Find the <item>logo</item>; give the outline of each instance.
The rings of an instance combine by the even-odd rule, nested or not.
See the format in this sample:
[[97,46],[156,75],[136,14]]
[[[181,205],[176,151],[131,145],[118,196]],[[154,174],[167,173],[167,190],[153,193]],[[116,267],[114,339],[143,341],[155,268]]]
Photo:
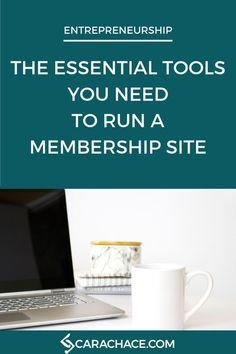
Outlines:
[[59,342],[66,348],[68,349],[65,349],[65,354],[67,354],[71,352],[75,347],[75,345],[70,341],[72,340],[68,339],[70,337],[70,333],[69,333]]
[[83,349],[115,349],[119,348],[126,349],[124,348],[135,349],[152,349],[175,348],[175,340],[157,339],[150,339],[148,342],[144,339],[116,339],[112,338],[106,339],[77,339],[73,342],[69,338],[71,334],[69,332],[60,342],[64,347],[64,354],[68,354],[75,348],[80,350]]

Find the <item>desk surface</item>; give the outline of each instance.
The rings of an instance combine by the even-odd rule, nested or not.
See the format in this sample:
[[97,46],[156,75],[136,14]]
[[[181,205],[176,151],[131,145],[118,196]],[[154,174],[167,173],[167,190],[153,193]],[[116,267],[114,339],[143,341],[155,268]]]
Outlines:
[[[220,300],[210,298],[206,304],[186,323],[186,329],[193,330],[236,330],[236,302]],[[57,325],[49,326],[35,327],[31,329],[52,330],[67,330],[65,331],[74,330],[132,330],[131,309],[131,296],[127,295],[101,295],[96,297],[101,300],[109,303],[125,310],[125,316],[120,318],[114,319],[100,320]]]

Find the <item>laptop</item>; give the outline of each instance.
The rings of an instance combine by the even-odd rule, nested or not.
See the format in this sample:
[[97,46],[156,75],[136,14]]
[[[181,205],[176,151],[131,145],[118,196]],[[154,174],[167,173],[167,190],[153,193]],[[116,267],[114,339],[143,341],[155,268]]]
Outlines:
[[21,190],[0,190],[0,329],[7,329],[63,323],[118,317],[122,315],[124,311],[94,298],[80,293],[76,290],[73,271],[65,192],[64,190]]

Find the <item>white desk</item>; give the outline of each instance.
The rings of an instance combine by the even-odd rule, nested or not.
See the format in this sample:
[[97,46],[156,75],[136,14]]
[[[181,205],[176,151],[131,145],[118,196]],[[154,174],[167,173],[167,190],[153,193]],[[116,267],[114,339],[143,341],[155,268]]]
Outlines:
[[[212,298],[210,298],[207,302],[186,324],[186,329],[193,330],[236,330],[236,302],[219,300]],[[102,296],[95,296],[99,299],[106,302],[123,309],[126,313],[124,317],[113,319],[92,321],[58,325],[38,327],[35,327],[31,329],[52,330],[67,330],[65,331],[74,330],[132,330],[131,311],[131,296],[127,295],[104,295]]]

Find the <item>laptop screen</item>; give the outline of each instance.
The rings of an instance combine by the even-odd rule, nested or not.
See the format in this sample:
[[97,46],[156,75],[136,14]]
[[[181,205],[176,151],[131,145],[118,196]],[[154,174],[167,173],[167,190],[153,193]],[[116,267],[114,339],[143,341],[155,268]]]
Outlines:
[[67,214],[65,195],[64,190],[18,190],[0,190],[0,293],[67,288],[74,287],[74,281]]

